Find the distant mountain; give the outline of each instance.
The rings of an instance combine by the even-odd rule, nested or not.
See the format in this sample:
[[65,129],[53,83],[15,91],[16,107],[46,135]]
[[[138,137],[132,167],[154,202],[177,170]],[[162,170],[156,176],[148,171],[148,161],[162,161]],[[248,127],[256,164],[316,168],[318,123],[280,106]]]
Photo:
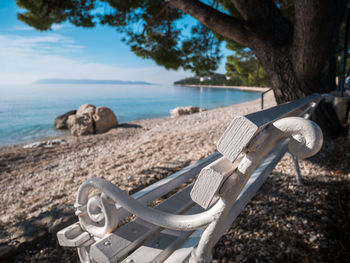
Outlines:
[[112,80],[104,80],[84,79],[68,79],[54,78],[50,78],[48,79],[41,79],[34,82],[33,84],[111,84],[118,85],[122,84],[125,85],[140,85],[138,84],[147,85],[152,85],[152,83],[150,83],[142,81],[132,81]]

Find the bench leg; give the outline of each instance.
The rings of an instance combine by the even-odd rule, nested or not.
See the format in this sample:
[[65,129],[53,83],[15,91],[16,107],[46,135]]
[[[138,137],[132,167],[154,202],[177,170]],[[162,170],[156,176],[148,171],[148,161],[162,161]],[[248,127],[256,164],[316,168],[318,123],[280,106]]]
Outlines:
[[220,215],[209,224],[203,233],[199,243],[197,247],[192,250],[190,260],[189,258],[189,263],[207,263],[212,261],[212,250],[216,243],[219,235],[220,235],[221,231],[220,231],[227,215],[229,212],[232,205],[231,203],[228,203],[221,199],[217,202],[224,202],[225,204],[222,211]]
[[213,220],[204,231],[197,247],[192,251],[190,260],[188,261],[191,263],[204,263],[211,262],[212,258],[212,250],[215,245],[222,234],[222,229],[227,216],[240,193],[243,188],[249,179],[249,175],[236,171],[228,178],[225,184],[222,189],[221,198],[217,201],[222,203],[222,210],[218,212],[216,216]]
[[80,263],[90,263],[92,262],[89,255],[90,246],[84,246],[82,247],[78,247],[77,250],[80,261]]
[[289,151],[288,153],[292,159],[293,160],[295,173],[296,183],[298,185],[303,185],[302,181],[301,172],[300,174],[300,169],[298,161],[298,158],[291,153]]

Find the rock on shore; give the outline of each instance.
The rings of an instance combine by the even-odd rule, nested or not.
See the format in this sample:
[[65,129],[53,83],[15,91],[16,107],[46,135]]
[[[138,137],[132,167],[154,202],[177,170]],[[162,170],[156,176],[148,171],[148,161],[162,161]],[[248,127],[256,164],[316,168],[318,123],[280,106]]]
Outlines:
[[185,107],[178,107],[171,110],[170,111],[170,115],[173,117],[181,116],[185,115],[189,115],[191,114],[205,111],[206,109],[195,106],[187,106]]
[[108,131],[112,128],[117,127],[118,123],[118,121],[112,110],[106,107],[101,106],[103,107],[97,107],[94,114],[93,113],[93,118],[95,126],[95,132],[98,133],[103,133]]
[[95,134],[95,130],[93,120],[93,115],[96,109],[95,105],[85,104],[80,106],[75,115],[70,115],[67,121],[67,125],[69,129],[71,134],[77,136],[82,136],[91,134]]
[[71,110],[66,113],[59,116],[55,118],[54,125],[55,128],[58,129],[68,129],[67,122],[69,116],[76,114],[77,111],[75,110]]
[[89,104],[82,104],[76,112],[76,114],[72,114],[68,116],[67,122],[67,126],[69,129],[71,134],[77,136],[82,136],[91,134],[102,133],[109,131],[109,130],[118,126],[118,122],[117,118],[111,109],[103,106],[101,107],[97,107],[93,105]]

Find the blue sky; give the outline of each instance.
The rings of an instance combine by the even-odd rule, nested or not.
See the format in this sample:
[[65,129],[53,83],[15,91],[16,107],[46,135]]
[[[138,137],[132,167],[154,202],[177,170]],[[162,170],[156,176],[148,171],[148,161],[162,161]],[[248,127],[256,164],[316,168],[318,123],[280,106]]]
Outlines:
[[[176,80],[194,75],[190,72],[167,70],[158,66],[151,60],[145,60],[135,56],[125,44],[121,42],[121,37],[113,28],[106,26],[98,26],[91,29],[75,27],[67,23],[53,26],[53,30],[44,32],[37,31],[17,20],[16,14],[20,11],[13,0],[0,0],[0,83],[31,83],[36,80],[44,78],[75,78],[133,80],[141,80],[154,83],[169,84]],[[224,58],[218,72],[224,73]],[[231,53],[227,50],[223,50],[225,56]]]

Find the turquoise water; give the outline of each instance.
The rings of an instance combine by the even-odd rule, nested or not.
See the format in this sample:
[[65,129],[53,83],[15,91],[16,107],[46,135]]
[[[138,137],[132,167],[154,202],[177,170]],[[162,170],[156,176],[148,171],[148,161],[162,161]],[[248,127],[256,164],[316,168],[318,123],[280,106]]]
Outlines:
[[246,92],[229,89],[201,88],[157,85],[25,85],[0,85],[0,146],[17,144],[37,140],[41,138],[61,135],[66,133],[54,129],[53,124],[55,117],[73,109],[77,109],[82,104],[88,103],[98,106],[107,106],[114,111],[120,123],[141,119],[153,118],[169,116],[169,110],[176,107],[193,105],[209,109],[252,100],[260,97],[260,92]]

